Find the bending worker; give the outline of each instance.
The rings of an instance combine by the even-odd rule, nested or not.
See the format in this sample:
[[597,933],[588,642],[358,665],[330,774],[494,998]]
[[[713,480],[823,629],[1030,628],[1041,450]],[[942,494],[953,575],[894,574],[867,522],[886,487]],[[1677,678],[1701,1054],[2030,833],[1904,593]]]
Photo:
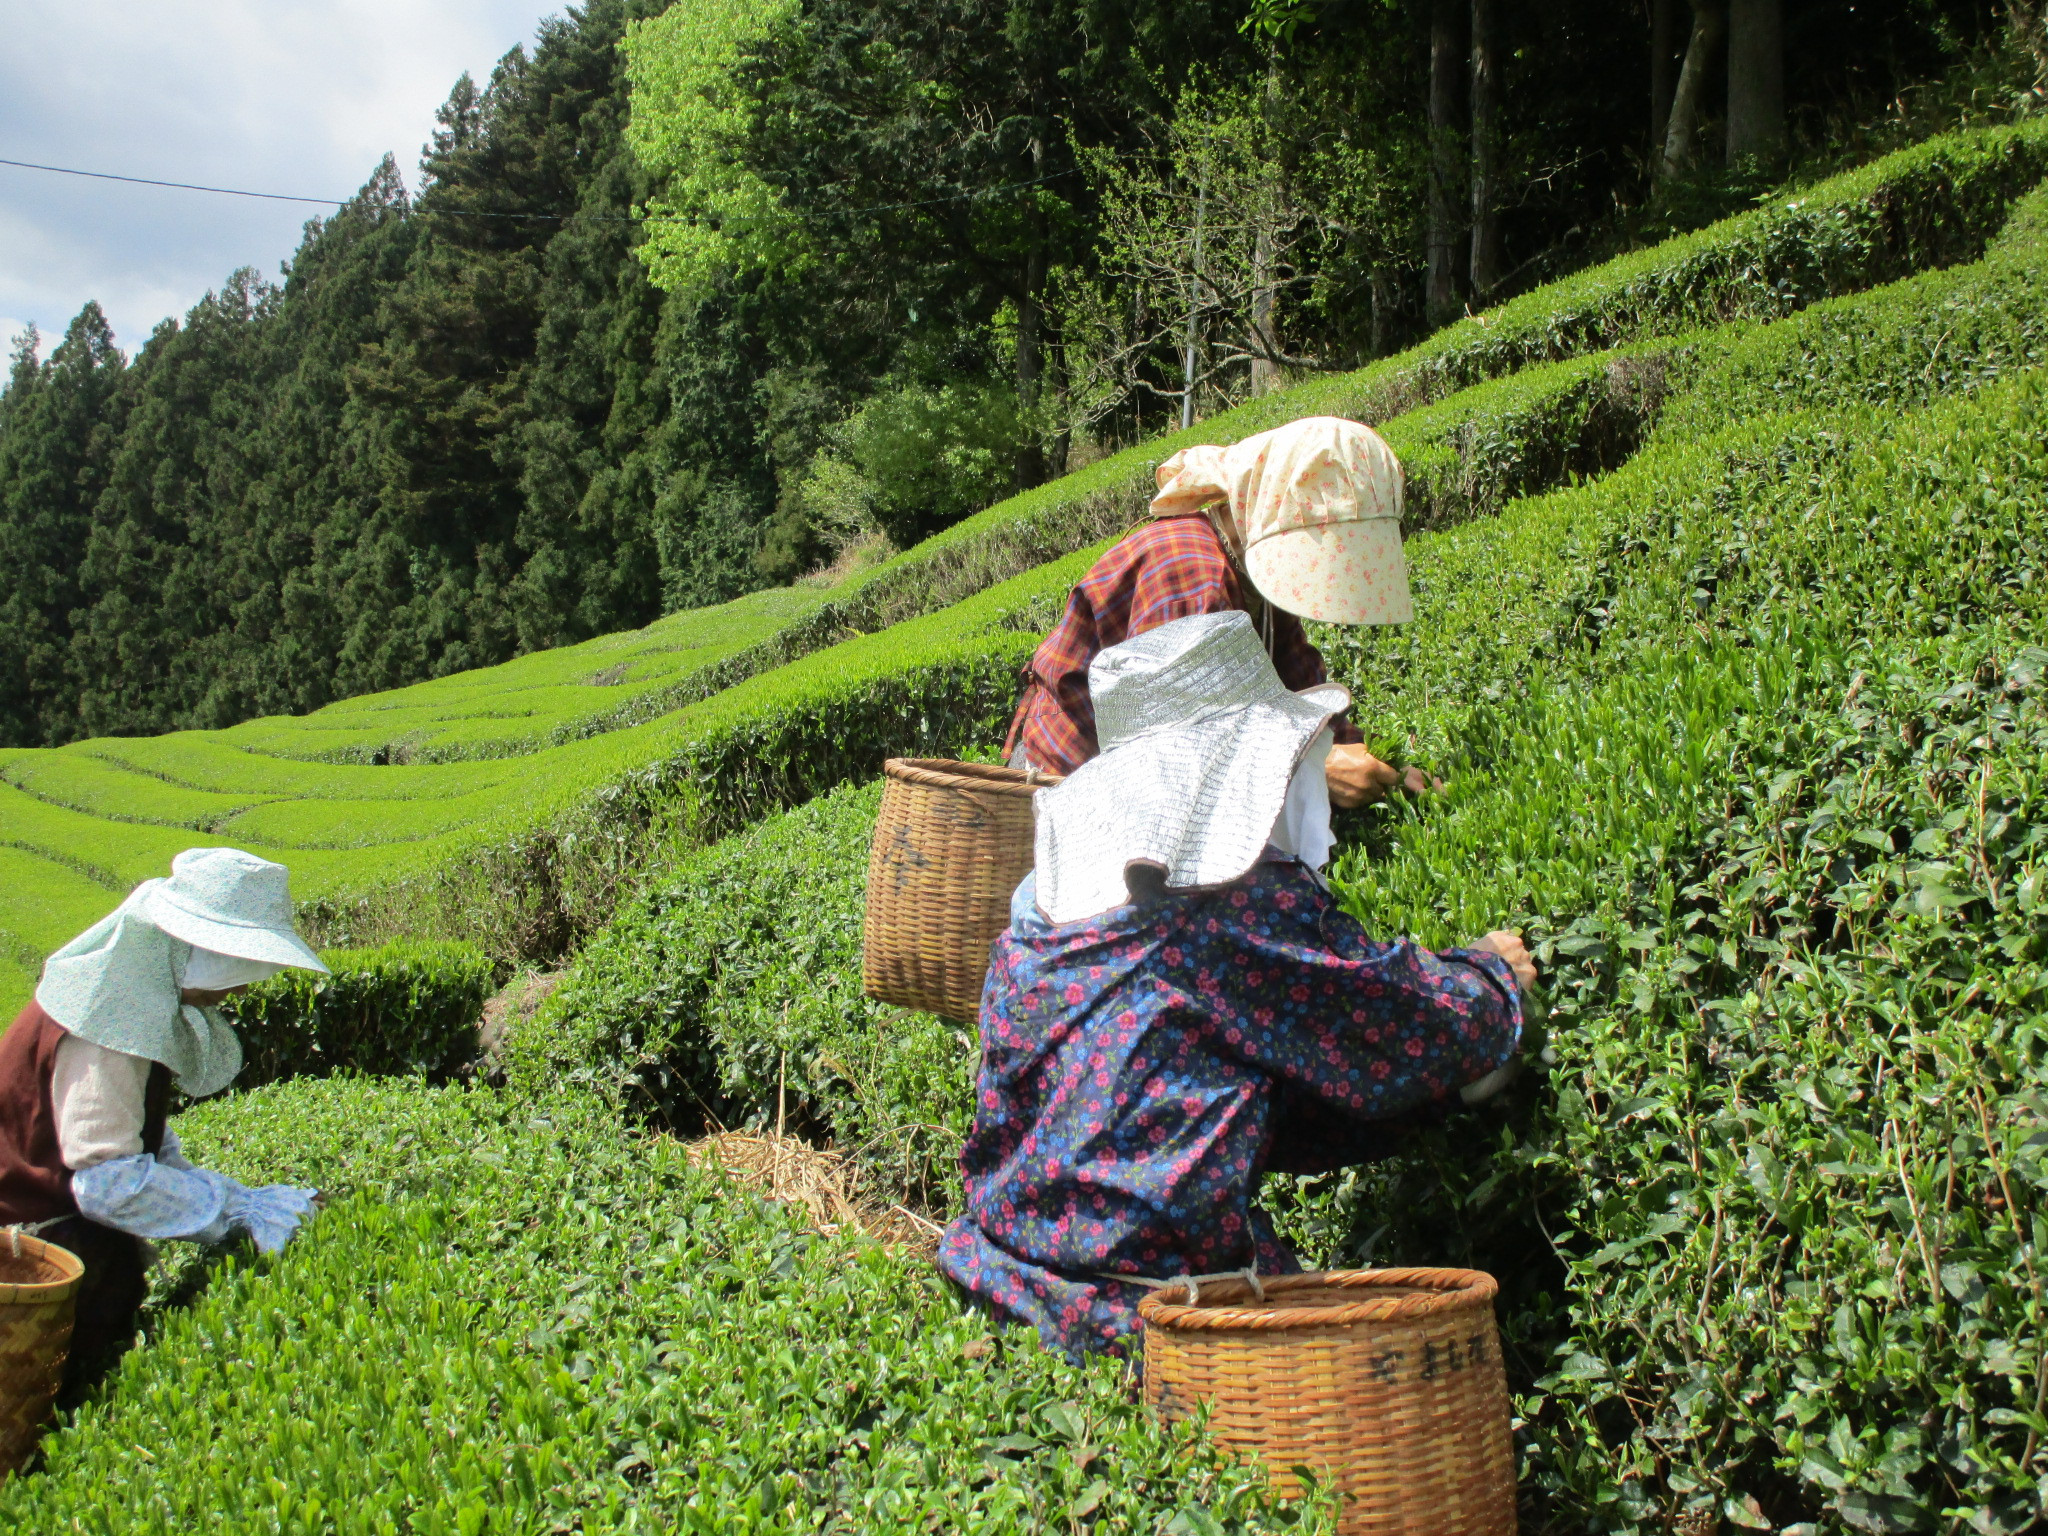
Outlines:
[[316,1202],[315,1192],[279,1185],[251,1188],[187,1161],[168,1121],[172,1088],[197,1099],[228,1087],[243,1064],[240,1042],[217,1006],[227,997],[289,966],[325,973],[327,968],[294,931],[286,868],[238,850],[202,847],[177,855],[169,878],[144,881],[115,911],[49,957],[33,1000],[0,1039],[0,1228],[17,1225],[77,1255],[85,1265],[63,1395],[73,1401],[79,1384],[94,1379],[131,1338],[146,1290],[147,1240],[178,1239],[215,1243],[245,1231],[264,1253],[281,1249]]
[[[1024,669],[1025,688],[1004,754],[1012,766],[1069,775],[1098,751],[1096,719],[1088,688],[1089,665],[1100,651],[1178,618],[1231,611],[1247,612],[1284,685],[1298,691],[1326,681],[1323,658],[1305,634],[1301,618],[1351,624],[1405,623],[1413,616],[1399,539],[1403,483],[1399,462],[1379,435],[1357,422],[1322,416],[1300,420],[1226,447],[1199,446],[1181,450],[1158,467],[1149,520],[1106,552],[1073,590],[1064,615]],[[1357,727],[1341,716],[1332,723],[1333,746],[1326,763],[1329,796],[1340,807],[1356,806],[1398,786],[1418,794],[1430,783],[1418,768],[1401,772],[1368,752]]]
[[1318,1173],[1395,1151],[1407,1122],[1489,1095],[1513,1070],[1533,968],[1517,934],[1497,931],[1467,948],[1431,952],[1407,940],[1377,941],[1333,900],[1319,873],[1332,844],[1322,764],[1348,693],[1330,684],[1295,693],[1282,684],[1244,613],[1183,618],[1100,653],[1089,672],[1103,752],[1037,798],[1036,867],[1014,893],[1010,927],[996,939],[982,1004],[976,1116],[962,1153],[966,1206],[941,1239],[939,1267],[998,1320],[1034,1324],[1046,1344],[1069,1354],[1135,1352],[1144,1284],[1245,1269],[1284,1274],[1300,1268],[1255,1200],[1265,1170]]

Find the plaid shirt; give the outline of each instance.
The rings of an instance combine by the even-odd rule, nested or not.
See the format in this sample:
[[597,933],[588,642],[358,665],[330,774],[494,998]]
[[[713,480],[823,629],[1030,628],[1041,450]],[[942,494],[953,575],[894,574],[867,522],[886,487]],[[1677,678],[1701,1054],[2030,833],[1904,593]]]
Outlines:
[[[1102,556],[1072,592],[1065,613],[1024,669],[1024,690],[1004,752],[1011,759],[1020,745],[1033,768],[1067,775],[1100,752],[1088,682],[1088,666],[1099,651],[1174,620],[1207,613],[1250,610],[1231,563],[1208,519],[1194,515],[1160,519],[1133,531]],[[1288,689],[1299,690],[1327,681],[1323,660],[1295,615],[1271,608],[1271,648],[1277,672]],[[1362,742],[1362,733],[1341,716],[1333,724],[1337,742]]]

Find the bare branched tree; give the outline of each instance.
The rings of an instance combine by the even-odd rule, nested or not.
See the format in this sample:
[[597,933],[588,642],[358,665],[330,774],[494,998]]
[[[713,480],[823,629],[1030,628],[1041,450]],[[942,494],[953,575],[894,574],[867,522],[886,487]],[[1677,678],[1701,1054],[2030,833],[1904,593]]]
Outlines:
[[1331,249],[1369,237],[1381,178],[1369,156],[1340,144],[1296,146],[1297,164],[1284,164],[1270,104],[1261,94],[1187,99],[1167,136],[1148,156],[1083,151],[1082,159],[1101,190],[1104,213],[1100,267],[1085,277],[1062,271],[1052,284],[1064,343],[1073,426],[1084,431],[1138,399],[1168,405],[1184,420],[1278,385],[1285,373],[1348,365],[1298,351],[1290,344],[1289,318],[1313,298],[1320,258]]

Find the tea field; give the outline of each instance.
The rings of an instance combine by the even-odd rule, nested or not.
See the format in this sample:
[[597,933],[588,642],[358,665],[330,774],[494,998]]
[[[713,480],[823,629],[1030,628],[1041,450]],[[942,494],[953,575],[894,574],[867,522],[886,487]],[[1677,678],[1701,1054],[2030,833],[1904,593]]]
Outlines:
[[[1369,927],[1440,942],[1521,925],[1545,966],[1551,1066],[1392,1164],[1268,1188],[1287,1230],[1316,1260],[1473,1263],[1501,1277],[1528,1529],[2021,1532],[2048,1499],[2048,1300],[2039,1283],[2048,1183],[2048,378],[2043,378],[2048,136],[2017,130],[1951,136],[1524,297],[1366,370],[1275,395],[1195,429],[1215,441],[1329,410],[1376,420],[1408,465],[1416,622],[1398,631],[1317,630],[1375,751],[1443,773],[1446,793],[1342,818],[1335,884]],[[319,1184],[346,1196],[279,1260],[227,1259],[189,1303],[169,1304],[109,1388],[51,1439],[46,1470],[0,1488],[0,1518],[29,1530],[912,1530],[1250,1531],[1316,1527],[1200,1443],[1149,1428],[1108,1366],[1074,1370],[961,1314],[910,1254],[805,1227],[693,1165],[668,1132],[776,1118],[854,1149],[904,1198],[946,1210],[974,1064],[968,1032],[859,995],[860,891],[882,757],[986,753],[1000,741],[1020,665],[1096,547],[1133,518],[1168,438],[1001,505],[833,591],[775,594],[291,721],[0,755],[0,1002],[25,996],[40,956],[201,835],[284,858],[322,940],[470,939],[506,970],[568,959],[561,986],[504,1044],[498,1088],[295,1076],[186,1113],[187,1140],[234,1171]]]

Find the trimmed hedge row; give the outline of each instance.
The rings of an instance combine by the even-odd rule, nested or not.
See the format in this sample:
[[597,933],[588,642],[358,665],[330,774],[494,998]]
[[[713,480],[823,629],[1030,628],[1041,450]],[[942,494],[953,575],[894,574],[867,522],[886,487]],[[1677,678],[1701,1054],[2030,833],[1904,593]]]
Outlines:
[[936,614],[832,647],[738,685],[678,715],[662,751],[644,766],[620,775],[550,822],[499,840],[483,838],[426,872],[393,878],[360,897],[306,903],[301,915],[323,943],[352,944],[420,931],[458,934],[503,961],[555,958],[601,926],[650,858],[706,843],[753,820],[851,779],[872,777],[891,755],[958,756],[1002,734],[1015,702],[1019,670],[1095,553],[1086,549]]
[[1919,275],[1857,296],[1820,303],[1779,324],[1742,330],[1713,352],[1700,351],[1691,376],[1655,429],[1660,437],[1682,439],[1785,406],[1924,405],[2040,366],[2048,349],[2048,189],[2025,196],[1983,260],[1967,267]]
[[324,1076],[337,1072],[445,1075],[475,1057],[481,1008],[494,989],[493,963],[478,948],[465,943],[398,941],[376,949],[324,951],[331,976],[290,969],[227,1003],[226,1008],[242,1041],[246,1061],[237,1086],[249,1088],[287,1077]]
[[[2026,1178],[2045,1066],[2033,1027],[2048,999],[2040,893],[2048,841],[2041,635],[2048,540],[2048,392],[2037,375],[1925,413],[1868,413],[1756,423],[1709,446],[1653,451],[1602,486],[1533,503],[1447,582],[1403,649],[1360,647],[1353,682],[1390,725],[1442,743],[1456,786],[1412,819],[1390,814],[1343,857],[1338,878],[1368,924],[1441,940],[1511,916],[1534,934],[1548,965],[1557,1074],[1510,1105],[1491,1148],[1446,1139],[1408,1165],[1310,1191],[1302,1220],[1341,1255],[1383,1222],[1382,1256],[1477,1261],[1515,1282],[1510,1327],[1528,1371],[1529,1468],[1563,1519],[1592,1530],[1659,1530],[1680,1519],[1777,1528],[1806,1519],[1870,1530],[2023,1529],[2039,1514],[2037,1412],[2048,1311],[2030,1279],[2041,1194]],[[1497,653],[1484,643],[1503,583],[1548,580],[1517,606],[1520,633]]]
[[1256,1474],[1226,1462],[1191,1429],[1159,1430],[1106,1361],[1073,1370],[1021,1332],[998,1336],[959,1309],[917,1257],[857,1237],[806,1232],[799,1212],[762,1203],[692,1162],[676,1141],[630,1135],[606,1105],[569,1090],[535,1102],[493,1092],[333,1079],[284,1084],[185,1112],[179,1126],[196,1157],[241,1176],[326,1187],[337,1200],[278,1258],[230,1257],[194,1305],[167,1313],[94,1401],[46,1438],[43,1469],[0,1484],[0,1527],[11,1531],[348,1533],[877,1532],[1065,1530],[1203,1536],[1327,1530],[1314,1508],[1271,1505]]

